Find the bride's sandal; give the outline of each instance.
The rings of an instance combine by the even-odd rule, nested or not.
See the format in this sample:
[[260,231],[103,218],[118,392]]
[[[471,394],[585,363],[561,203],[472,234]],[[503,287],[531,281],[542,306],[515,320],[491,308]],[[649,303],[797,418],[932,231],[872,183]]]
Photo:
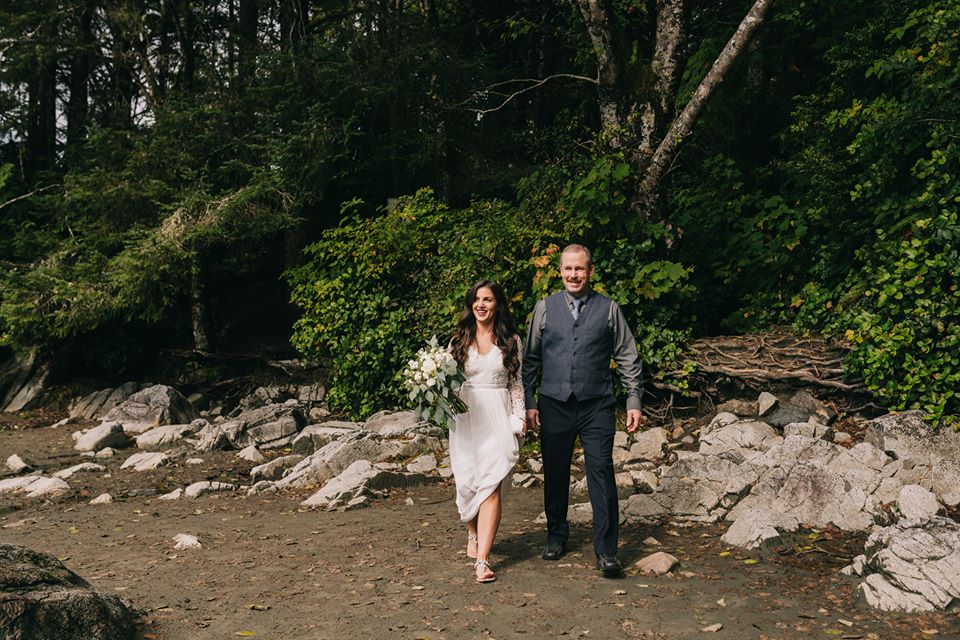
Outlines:
[[489,583],[495,581],[496,577],[490,565],[486,560],[478,559],[475,564],[476,581],[479,583]]
[[470,533],[468,536],[466,554],[469,558],[476,558],[478,551],[478,539],[477,534]]

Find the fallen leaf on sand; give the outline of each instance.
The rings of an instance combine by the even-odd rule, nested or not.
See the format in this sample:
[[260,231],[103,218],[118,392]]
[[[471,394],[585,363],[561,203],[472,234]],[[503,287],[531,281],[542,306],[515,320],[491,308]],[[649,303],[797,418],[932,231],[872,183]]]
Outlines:
[[729,551],[723,551],[719,553],[718,556],[722,557],[726,557],[731,555],[731,552]]
[[245,630],[241,631],[237,631],[234,635],[244,637],[251,637],[256,635],[257,634],[253,631]]
[[922,629],[921,632],[922,634],[930,636],[936,635],[940,632],[936,629],[930,628],[932,629]]
[[713,633],[719,631],[723,628],[723,623],[716,623],[711,625],[710,625],[701,629],[701,632],[708,633]]

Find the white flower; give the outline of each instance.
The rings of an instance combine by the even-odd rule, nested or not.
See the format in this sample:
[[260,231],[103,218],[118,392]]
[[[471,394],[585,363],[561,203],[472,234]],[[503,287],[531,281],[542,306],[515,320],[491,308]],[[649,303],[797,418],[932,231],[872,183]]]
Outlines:
[[423,380],[423,374],[419,371],[414,374],[413,379],[417,382],[419,382]]
[[436,370],[437,366],[436,362],[432,359],[426,359],[423,363],[422,368],[423,372],[428,374],[432,373]]
[[434,378],[429,378],[426,382],[427,386],[431,387],[435,385],[436,383],[436,379]]

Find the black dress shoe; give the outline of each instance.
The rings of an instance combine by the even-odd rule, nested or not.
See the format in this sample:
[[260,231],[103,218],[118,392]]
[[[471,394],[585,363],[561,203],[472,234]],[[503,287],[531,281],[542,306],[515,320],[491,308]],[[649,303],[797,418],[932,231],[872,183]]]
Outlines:
[[622,576],[622,566],[616,555],[597,554],[596,567],[603,573],[605,577],[612,578],[618,578]]
[[543,560],[556,561],[566,552],[565,546],[561,543],[553,542],[548,542],[545,547],[541,556]]

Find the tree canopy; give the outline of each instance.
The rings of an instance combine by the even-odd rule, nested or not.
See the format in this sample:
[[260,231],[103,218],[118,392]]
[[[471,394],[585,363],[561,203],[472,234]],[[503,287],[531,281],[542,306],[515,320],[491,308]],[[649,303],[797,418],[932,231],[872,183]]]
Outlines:
[[846,366],[892,408],[924,407],[936,416],[957,414],[958,277],[957,234],[958,37],[960,9],[950,2],[625,0],[473,2],[210,0],[11,0],[0,11],[0,341],[18,352],[75,350],[84,366],[118,373],[158,346],[187,346],[205,351],[264,346],[266,333],[289,338],[300,352],[331,367],[333,405],[355,414],[401,400],[396,373],[422,339],[449,332],[460,297],[474,279],[493,276],[506,284],[521,321],[537,297],[557,284],[552,273],[558,247],[576,239],[594,247],[600,286],[627,310],[655,378],[683,385],[682,343],[689,335],[748,331],[775,323],[826,332],[854,347]]

